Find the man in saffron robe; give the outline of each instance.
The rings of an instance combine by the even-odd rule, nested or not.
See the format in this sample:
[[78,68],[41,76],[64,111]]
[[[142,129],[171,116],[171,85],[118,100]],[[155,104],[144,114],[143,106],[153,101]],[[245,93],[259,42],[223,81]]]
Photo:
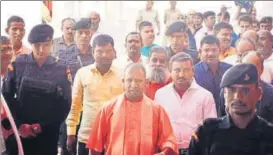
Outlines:
[[146,84],[146,88],[145,93],[150,99],[154,100],[154,97],[157,90],[168,84],[172,81],[170,77],[170,74],[168,70],[168,57],[166,51],[166,49],[162,47],[157,46],[152,48],[150,54],[149,58],[149,62],[146,68],[147,72],[147,78],[148,80]]
[[104,151],[106,155],[118,155],[122,154],[127,155],[178,155],[177,143],[169,118],[164,110],[160,105],[155,103],[144,94],[146,79],[146,74],[145,69],[140,63],[131,63],[125,70],[123,81],[123,85],[125,92],[121,95],[115,98],[103,107],[97,116],[92,128],[87,146],[90,150],[89,155],[99,155]]

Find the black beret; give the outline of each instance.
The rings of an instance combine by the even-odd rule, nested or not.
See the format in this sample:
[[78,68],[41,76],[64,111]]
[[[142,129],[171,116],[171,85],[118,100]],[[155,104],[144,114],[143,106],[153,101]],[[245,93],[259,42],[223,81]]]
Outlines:
[[74,30],[83,29],[87,29],[91,28],[91,20],[88,18],[84,18],[80,19],[77,23],[74,24],[73,28]]
[[6,36],[0,36],[0,43],[9,42],[9,38]]
[[243,64],[238,64],[234,66],[227,70],[225,74],[223,75],[222,80],[220,84],[220,86],[221,88],[231,86],[229,85],[238,84],[243,85],[250,84],[254,84],[258,82],[258,71],[255,65],[247,63]]
[[44,42],[49,41],[53,39],[54,30],[53,29],[50,25],[46,24],[41,24],[34,26],[31,30],[29,34],[28,39],[29,43],[33,43]]
[[186,24],[184,22],[178,21],[179,22],[175,22],[171,24],[168,28],[166,32],[166,35],[171,35],[172,33],[179,32],[186,32],[187,28]]

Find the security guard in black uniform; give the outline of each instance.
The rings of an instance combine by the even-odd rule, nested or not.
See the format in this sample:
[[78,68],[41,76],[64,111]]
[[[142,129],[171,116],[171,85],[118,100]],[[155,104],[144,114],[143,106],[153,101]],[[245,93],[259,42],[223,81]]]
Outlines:
[[[57,51],[56,56],[57,54],[57,59],[63,64],[68,66],[70,68],[71,74],[71,78],[72,84],[76,73],[79,68],[80,70],[80,68],[94,63],[94,59],[91,48],[90,43],[91,38],[94,32],[92,32],[91,27],[91,22],[89,18],[84,18],[75,23],[75,24],[73,28],[75,31],[75,37],[74,35],[75,45],[70,49],[72,50],[63,50]],[[64,155],[68,155],[71,153],[68,153],[66,146],[67,137],[66,130],[66,124],[62,122],[60,133],[59,142],[62,149],[61,154]],[[74,151],[75,149],[76,151],[76,145],[75,147]]]
[[168,28],[166,32],[166,35],[169,36],[170,40],[170,46],[168,47],[166,47],[167,53],[169,58],[173,56],[175,54],[179,52],[184,52],[188,54],[193,58],[194,64],[195,64],[199,61],[198,57],[198,53],[197,51],[192,49],[188,49],[188,47],[186,47],[186,42],[189,41],[189,36],[187,32],[187,27],[185,23],[180,21],[179,21],[171,24]]
[[75,23],[75,24],[73,28],[75,31],[75,35],[74,39],[75,41],[75,45],[70,49],[72,50],[63,50],[57,51],[56,56],[59,61],[65,65],[69,66],[70,69],[72,74],[72,79],[74,79],[74,77],[78,69],[80,68],[94,63],[94,58],[93,56],[91,47],[89,43],[94,32],[91,31],[91,20],[86,18],[84,18]]
[[[30,54],[25,54],[19,55],[13,63],[8,67],[8,71],[4,79],[2,89],[3,96],[6,100],[9,107],[14,118],[20,134],[22,138],[22,142],[25,154],[26,155],[57,155],[57,145],[60,126],[67,116],[70,109],[71,101],[71,84],[68,79],[67,71],[67,67],[61,64],[54,58],[50,54],[53,44],[53,40],[52,40],[54,31],[52,27],[46,24],[40,24],[32,28],[29,35],[28,40],[32,47],[33,52]],[[11,154],[15,155],[19,154]]]
[[252,64],[240,64],[234,66],[227,70],[222,79],[220,87],[224,88],[225,98],[227,105],[227,111],[228,115],[220,118],[210,119],[206,120],[197,130],[197,132],[193,134],[189,149],[189,155],[273,155],[273,125],[256,115],[256,104],[261,97],[262,91],[259,85],[257,68]]

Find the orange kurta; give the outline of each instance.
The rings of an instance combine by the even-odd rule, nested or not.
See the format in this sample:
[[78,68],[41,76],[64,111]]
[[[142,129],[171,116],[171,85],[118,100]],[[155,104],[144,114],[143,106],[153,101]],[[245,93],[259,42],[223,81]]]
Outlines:
[[87,144],[87,147],[98,152],[105,150],[105,155],[122,155],[120,154],[129,155],[140,155],[138,154],[152,155],[159,152],[157,150],[163,150],[168,148],[172,150],[174,155],[176,155],[178,151],[177,146],[177,142],[169,119],[164,109],[160,105],[155,103],[147,97],[145,95],[141,102],[137,103],[132,103],[127,101],[124,94],[122,94],[105,105],[101,111],[99,112],[93,125],[89,140]]
[[155,94],[157,90],[163,87],[172,82],[172,80],[173,79],[169,78],[166,83],[161,83],[147,82],[146,87],[145,94],[146,92],[146,94],[150,99],[154,100]]
[[219,58],[219,60],[223,60],[229,56],[237,54],[236,49],[232,47],[229,48],[225,51],[222,53],[220,53]]
[[22,46],[18,51],[13,51],[13,55],[11,61],[11,62],[15,61],[16,57],[21,54],[27,54],[31,53],[31,50],[26,47],[23,45]]

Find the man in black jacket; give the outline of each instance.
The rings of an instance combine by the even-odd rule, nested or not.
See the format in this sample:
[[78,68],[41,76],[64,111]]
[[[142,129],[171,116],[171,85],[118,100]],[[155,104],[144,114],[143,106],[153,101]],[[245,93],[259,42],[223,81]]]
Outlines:
[[189,36],[188,36],[186,24],[183,22],[179,21],[170,25],[166,32],[166,36],[167,34],[170,38],[170,46],[166,48],[168,56],[168,58],[169,58],[177,53],[182,52],[184,52],[190,55],[194,61],[194,65],[195,64],[199,61],[198,57],[198,53],[196,50],[188,49],[187,45],[186,47],[186,43],[189,39]]

